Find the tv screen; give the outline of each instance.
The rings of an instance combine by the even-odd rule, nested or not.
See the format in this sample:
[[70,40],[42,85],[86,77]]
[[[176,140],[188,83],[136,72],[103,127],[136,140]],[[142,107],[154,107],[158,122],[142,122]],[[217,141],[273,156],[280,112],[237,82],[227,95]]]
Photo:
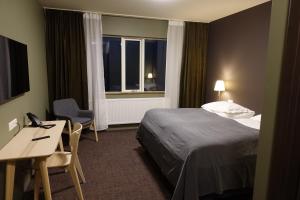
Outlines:
[[28,63],[27,46],[21,43],[0,35],[0,104],[5,102],[12,98],[13,98],[30,90],[29,82],[28,67]]

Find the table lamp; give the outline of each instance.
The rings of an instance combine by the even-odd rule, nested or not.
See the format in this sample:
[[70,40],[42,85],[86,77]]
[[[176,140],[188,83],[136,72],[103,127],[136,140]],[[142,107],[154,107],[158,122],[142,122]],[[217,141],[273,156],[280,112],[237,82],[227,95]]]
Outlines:
[[153,74],[152,73],[148,73],[147,76],[148,79],[152,79],[153,78]]
[[221,97],[221,92],[224,91],[225,91],[225,85],[223,80],[217,80],[215,84],[214,91],[218,91],[218,97],[219,101]]

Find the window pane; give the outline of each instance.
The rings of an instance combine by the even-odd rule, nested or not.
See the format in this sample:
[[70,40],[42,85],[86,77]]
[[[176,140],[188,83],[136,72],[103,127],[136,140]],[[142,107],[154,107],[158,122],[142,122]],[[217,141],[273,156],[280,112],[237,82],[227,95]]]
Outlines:
[[145,71],[144,78],[145,76],[144,85],[144,90],[147,91],[164,91],[165,89],[165,77],[166,55],[166,40],[145,40]]
[[126,42],[125,51],[125,55],[126,63],[125,67],[126,75],[126,90],[138,90],[140,87],[140,83],[139,79],[140,75],[140,41],[133,41],[127,40]]
[[108,91],[121,91],[121,38],[113,37],[103,37],[103,60],[104,64],[105,82],[105,90]]

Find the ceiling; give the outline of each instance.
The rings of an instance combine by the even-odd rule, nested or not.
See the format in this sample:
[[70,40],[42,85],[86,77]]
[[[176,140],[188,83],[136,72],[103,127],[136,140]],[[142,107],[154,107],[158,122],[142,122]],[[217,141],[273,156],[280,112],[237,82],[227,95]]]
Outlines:
[[249,8],[263,3],[270,0],[39,0],[44,7],[58,8],[63,9],[78,10],[102,12],[104,14],[110,14],[130,16],[152,18],[165,19],[182,20],[187,21],[210,22]]

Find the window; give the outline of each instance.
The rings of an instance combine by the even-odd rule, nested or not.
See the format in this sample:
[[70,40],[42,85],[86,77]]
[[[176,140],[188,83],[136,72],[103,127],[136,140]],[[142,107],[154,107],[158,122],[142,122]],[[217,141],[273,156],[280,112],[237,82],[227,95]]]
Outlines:
[[105,85],[105,90],[108,91],[121,91],[121,43],[121,39],[120,38],[110,37],[104,37],[103,40],[103,59],[104,65]]
[[166,55],[166,40],[135,38],[136,39],[121,37],[109,37],[105,36],[103,39],[103,54],[105,77],[105,88],[107,92],[132,92],[155,91],[164,91],[165,87],[165,77]]
[[142,71],[141,68],[141,40],[123,39],[122,40],[122,54],[123,58],[122,67],[122,74],[124,75],[122,78],[122,87],[123,85],[122,91],[128,91],[141,90],[141,86],[140,75]]
[[145,40],[145,56],[144,63],[145,61],[144,73],[145,71],[144,78],[145,76],[144,85],[144,91],[164,91],[165,89],[165,77],[166,55],[166,41],[164,40]]

